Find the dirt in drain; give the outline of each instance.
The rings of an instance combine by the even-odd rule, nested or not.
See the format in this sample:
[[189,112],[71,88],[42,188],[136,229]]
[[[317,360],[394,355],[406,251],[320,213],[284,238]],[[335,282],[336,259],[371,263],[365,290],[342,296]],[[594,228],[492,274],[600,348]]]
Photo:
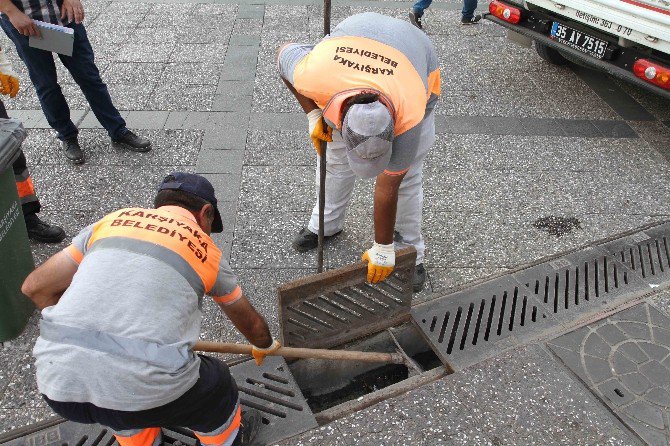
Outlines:
[[314,395],[310,392],[304,392],[304,395],[311,410],[316,413],[337,405],[363,396],[404,380],[409,376],[407,367],[403,365],[391,364],[364,373],[353,377],[350,383],[344,387],[332,392],[318,395]]
[[555,216],[551,216],[543,217],[536,220],[533,224],[534,227],[556,237],[560,237],[568,234],[577,229],[582,229],[581,223],[576,217],[565,217]]

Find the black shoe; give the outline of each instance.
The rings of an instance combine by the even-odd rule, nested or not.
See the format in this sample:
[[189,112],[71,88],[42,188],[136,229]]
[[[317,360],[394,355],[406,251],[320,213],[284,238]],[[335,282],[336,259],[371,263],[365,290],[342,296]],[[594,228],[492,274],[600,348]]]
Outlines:
[[470,25],[477,24],[481,19],[482,18],[481,15],[476,15],[471,18],[468,19],[464,18],[461,19],[461,24],[464,25]]
[[424,267],[423,263],[416,265],[414,274],[413,279],[413,291],[416,293],[420,292],[423,288],[426,280],[426,271]]
[[236,439],[233,444],[236,446],[246,446],[251,445],[258,433],[262,422],[262,417],[259,410],[251,408],[242,408],[241,423]]
[[62,143],[65,155],[73,164],[80,164],[84,163],[85,159],[84,154],[80,146],[76,137],[63,140]]
[[410,11],[409,14],[409,19],[411,23],[415,26],[420,29],[422,29],[422,27],[421,16],[417,16],[417,15],[414,11]]
[[128,149],[132,151],[139,152],[147,152],[151,150],[151,142],[146,138],[141,137],[129,130],[117,139],[112,139],[112,142],[116,144],[122,144]]
[[59,243],[64,240],[66,235],[64,230],[58,226],[48,224],[40,220],[36,214],[31,214],[25,217],[25,221],[29,238],[39,242],[48,243]]
[[[314,249],[318,247],[318,235],[311,232],[308,228],[304,227],[295,238],[292,244],[293,248],[299,252],[306,252],[310,250]],[[339,231],[333,235],[327,236],[324,235],[324,242],[339,235],[343,231]]]

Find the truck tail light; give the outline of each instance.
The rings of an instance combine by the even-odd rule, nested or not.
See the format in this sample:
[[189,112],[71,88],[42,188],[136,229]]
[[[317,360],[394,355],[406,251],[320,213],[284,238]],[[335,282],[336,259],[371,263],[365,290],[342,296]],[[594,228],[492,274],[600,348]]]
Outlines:
[[489,12],[493,15],[497,17],[510,23],[515,24],[519,23],[521,19],[521,9],[510,6],[497,0],[493,0],[489,5]]
[[633,72],[638,78],[667,90],[670,90],[670,68],[662,66],[644,59],[638,59],[633,66]]

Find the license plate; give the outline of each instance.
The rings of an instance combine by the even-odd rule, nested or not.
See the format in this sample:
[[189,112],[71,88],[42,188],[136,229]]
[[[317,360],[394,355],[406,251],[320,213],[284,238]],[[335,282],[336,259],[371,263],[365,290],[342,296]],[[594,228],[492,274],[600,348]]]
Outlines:
[[566,26],[557,22],[554,22],[551,31],[551,37],[552,39],[599,59],[603,59],[608,44],[607,42],[589,35],[583,32]]

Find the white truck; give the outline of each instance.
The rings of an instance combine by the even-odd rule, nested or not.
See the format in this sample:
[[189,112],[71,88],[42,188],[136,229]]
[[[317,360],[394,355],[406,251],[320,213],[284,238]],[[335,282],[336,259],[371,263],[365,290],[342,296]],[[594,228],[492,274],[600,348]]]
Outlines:
[[484,17],[507,28],[517,42],[534,41],[536,50],[540,57],[552,63],[561,65],[571,61],[587,65],[628,81],[670,99],[670,0],[492,0],[489,5],[489,13]]

